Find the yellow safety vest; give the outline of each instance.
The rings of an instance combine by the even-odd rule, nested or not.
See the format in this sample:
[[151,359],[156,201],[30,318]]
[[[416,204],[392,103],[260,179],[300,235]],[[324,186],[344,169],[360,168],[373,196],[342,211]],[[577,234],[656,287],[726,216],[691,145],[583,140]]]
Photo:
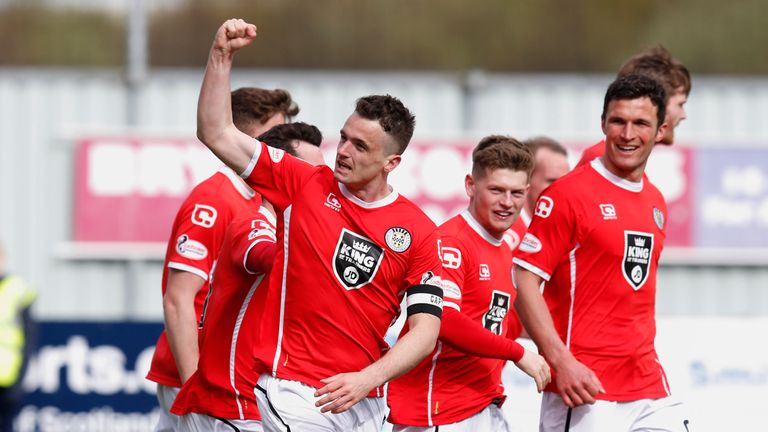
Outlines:
[[22,363],[25,340],[23,325],[21,321],[21,311],[31,305],[36,297],[36,292],[20,278],[13,276],[8,276],[0,281],[0,387],[10,387],[18,381]]

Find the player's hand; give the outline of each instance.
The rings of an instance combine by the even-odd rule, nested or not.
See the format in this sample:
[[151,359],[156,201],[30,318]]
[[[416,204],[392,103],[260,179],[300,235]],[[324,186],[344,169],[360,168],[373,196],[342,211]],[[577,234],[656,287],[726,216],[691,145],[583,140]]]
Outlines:
[[574,407],[585,404],[593,404],[595,401],[594,396],[605,391],[600,381],[594,372],[586,366],[577,360],[569,353],[567,358],[555,366],[555,370],[557,375],[557,386],[558,392],[566,405],[570,407]]
[[344,412],[368,395],[371,390],[378,384],[363,371],[352,373],[343,373],[327,378],[320,380],[325,386],[315,392],[315,397],[325,396],[316,402],[316,406],[321,407],[321,412],[330,412],[337,414]]
[[537,390],[540,394],[551,381],[551,374],[550,367],[542,356],[537,353],[525,349],[522,359],[515,363],[518,368],[534,379],[537,387]]
[[252,43],[257,34],[257,29],[255,25],[247,23],[241,19],[230,19],[223,23],[215,35],[213,46],[213,50],[224,55],[230,55],[242,48]]

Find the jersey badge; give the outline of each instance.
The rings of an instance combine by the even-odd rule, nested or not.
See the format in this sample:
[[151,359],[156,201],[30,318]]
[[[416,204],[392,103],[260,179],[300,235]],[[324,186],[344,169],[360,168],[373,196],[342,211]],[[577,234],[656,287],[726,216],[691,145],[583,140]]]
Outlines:
[[191,218],[191,222],[196,225],[206,228],[210,228],[214,225],[217,218],[217,211],[214,207],[202,204],[195,204],[195,207],[192,213]]
[[536,204],[535,210],[534,214],[542,218],[547,218],[551,213],[553,209],[554,205],[554,201],[550,197],[542,195],[539,198]]
[[369,239],[352,232],[344,228],[341,233],[334,254],[334,261],[333,266],[335,275],[341,284],[348,290],[357,289],[371,282],[375,276],[383,259],[385,250]]
[[664,226],[665,220],[663,212],[659,209],[655,207],[653,209],[653,219],[656,225],[659,229],[659,230],[663,230]]
[[268,146],[268,152],[271,159],[274,163],[279,163],[283,158],[285,154],[284,150]]
[[511,297],[508,293],[496,290],[493,290],[489,309],[485,314],[483,318],[483,324],[485,328],[497,335],[502,335],[503,330],[502,323],[509,309],[511,301]]
[[521,242],[519,248],[520,251],[531,253],[536,253],[542,250],[542,246],[541,242],[537,237],[530,233],[526,233]]
[[649,275],[653,248],[653,234],[631,231],[624,231],[625,242],[624,255],[622,262],[622,273],[627,281],[635,291],[639,290],[647,280]]
[[325,206],[330,208],[338,212],[340,212],[341,208],[341,204],[339,200],[333,192],[332,192],[330,193],[329,193],[324,204]]
[[616,220],[617,218],[617,214],[615,208],[612,204],[601,204],[599,205],[603,219],[604,220]]
[[401,253],[407,250],[410,246],[412,237],[409,231],[401,227],[391,227],[385,234],[385,243],[390,249],[396,252]]
[[491,279],[491,275],[489,266],[486,264],[480,264],[479,271],[479,280],[484,281],[490,280]]
[[206,247],[200,242],[190,239],[188,235],[184,234],[177,238],[176,247],[177,252],[184,257],[194,260],[201,260],[207,257],[208,251]]
[[514,251],[518,246],[520,242],[520,238],[518,234],[511,230],[507,230],[503,236],[503,240],[506,242],[510,249]]
[[461,251],[458,249],[450,247],[441,247],[440,252],[442,264],[444,268],[451,269],[458,269],[461,265],[462,256],[461,255]]

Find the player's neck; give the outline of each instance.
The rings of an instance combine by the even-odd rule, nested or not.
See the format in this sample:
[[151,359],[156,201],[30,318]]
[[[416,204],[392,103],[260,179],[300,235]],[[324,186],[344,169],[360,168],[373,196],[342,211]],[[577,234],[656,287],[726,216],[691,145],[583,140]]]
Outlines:
[[375,180],[362,185],[345,184],[347,191],[360,200],[369,203],[377,202],[385,198],[391,194],[393,190],[387,183],[385,178],[381,180]]

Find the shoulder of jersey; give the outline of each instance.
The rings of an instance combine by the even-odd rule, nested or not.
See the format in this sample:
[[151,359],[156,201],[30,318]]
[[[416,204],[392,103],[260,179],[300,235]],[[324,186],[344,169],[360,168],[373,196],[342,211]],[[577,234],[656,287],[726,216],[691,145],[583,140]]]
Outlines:
[[[404,215],[407,215],[406,219],[410,221],[412,225],[417,225],[422,226],[426,225],[436,229],[437,226],[432,219],[428,217],[421,208],[406,197],[398,193],[398,198],[390,205],[395,206],[402,206],[412,211]],[[402,213],[402,210],[398,210],[398,213]]]

